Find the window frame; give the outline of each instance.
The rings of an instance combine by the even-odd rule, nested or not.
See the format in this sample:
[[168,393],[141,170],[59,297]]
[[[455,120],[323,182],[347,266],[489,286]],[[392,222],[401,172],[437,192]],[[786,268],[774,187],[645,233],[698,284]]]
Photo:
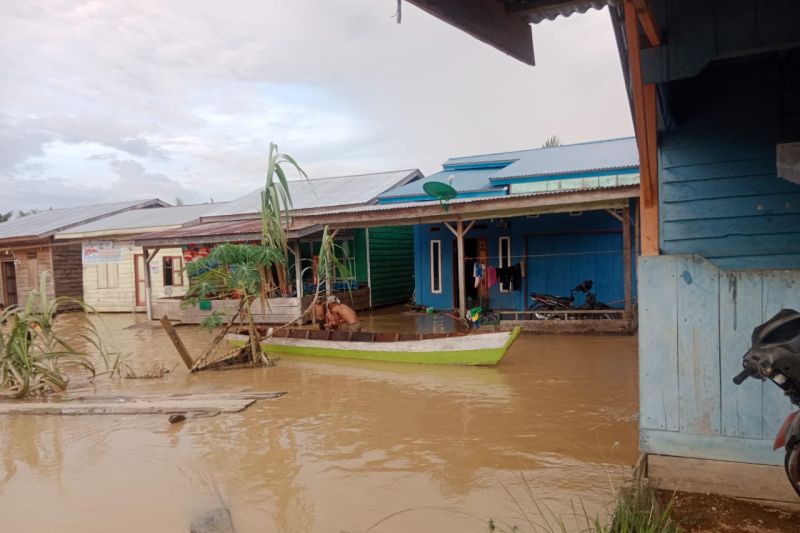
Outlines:
[[[429,263],[430,285],[431,294],[442,294],[443,290],[442,269],[442,240],[437,239],[430,241],[430,258]],[[435,286],[434,277],[435,270],[438,274],[438,288]],[[437,249],[436,257],[434,255],[434,245],[436,245]]]
[[[499,268],[511,267],[511,236],[501,236],[498,240],[498,262]],[[506,286],[502,283],[498,282],[499,293],[508,293],[512,292],[510,284]],[[503,250],[503,244],[504,240],[507,244],[507,252],[504,257]]]

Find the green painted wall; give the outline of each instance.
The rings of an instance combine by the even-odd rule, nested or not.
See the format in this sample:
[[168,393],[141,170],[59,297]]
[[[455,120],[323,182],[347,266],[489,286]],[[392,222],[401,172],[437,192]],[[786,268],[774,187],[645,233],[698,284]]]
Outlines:
[[399,227],[378,227],[369,229],[369,249],[372,284],[372,302],[374,307],[396,303],[402,303],[407,301],[411,298],[414,288],[414,249],[413,226],[401,226]]

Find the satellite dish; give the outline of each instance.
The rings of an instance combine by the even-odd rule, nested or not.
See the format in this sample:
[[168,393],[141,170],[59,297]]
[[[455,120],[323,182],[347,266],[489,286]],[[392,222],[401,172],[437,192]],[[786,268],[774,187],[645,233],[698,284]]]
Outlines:
[[457,191],[452,186],[442,182],[431,181],[423,185],[424,190],[427,194],[436,198],[442,201],[447,201],[457,197]]

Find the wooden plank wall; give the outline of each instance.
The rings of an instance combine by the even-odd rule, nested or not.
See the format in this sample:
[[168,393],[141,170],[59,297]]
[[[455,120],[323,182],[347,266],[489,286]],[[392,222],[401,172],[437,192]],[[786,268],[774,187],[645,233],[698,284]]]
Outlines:
[[79,299],[83,298],[82,254],[80,243],[67,243],[53,242],[51,246],[55,295],[58,297],[65,296]]
[[763,56],[745,63],[738,62],[712,66],[695,79],[673,84],[664,95],[678,127],[662,132],[660,149],[661,252],[669,254],[700,254],[726,270],[797,268],[800,263],[800,186],[777,177],[776,143],[800,141],[800,108],[797,97],[800,86],[800,52],[792,51],[781,56]]
[[[16,258],[15,262],[18,303],[24,306],[30,293],[38,288],[39,277],[43,272],[47,271],[52,274],[52,263],[49,244],[41,246],[15,249],[14,252]],[[55,288],[52,275],[48,277],[47,286],[47,291],[49,297],[55,297]]]
[[[144,311],[144,307],[135,307],[135,277],[134,258],[136,254],[143,254],[142,248],[134,246],[133,242],[122,241],[117,244],[123,249],[123,261],[119,263],[81,265],[79,260],[79,267],[82,273],[84,301],[98,311],[103,312],[121,312]],[[153,299],[167,296],[163,283],[162,258],[168,256],[182,256],[182,250],[178,248],[166,248],[159,251],[151,263],[151,278]],[[171,296],[182,296],[189,287],[185,280],[184,286],[174,286]],[[107,272],[112,271],[117,275],[103,276],[99,269],[108,269]],[[99,277],[114,281],[110,283],[101,283]]]
[[752,329],[784,308],[800,308],[800,270],[746,271],[722,271],[700,255],[640,257],[638,262],[640,315],[639,330],[640,358],[640,449],[647,453],[764,464],[780,464],[783,454],[771,450],[775,432],[792,408],[777,386],[750,379],[740,386],[732,384],[732,377],[741,370],[741,358],[749,347]]
[[408,302],[414,290],[414,244],[413,229],[410,225],[396,227],[377,227],[369,229],[369,240],[371,287],[372,291],[372,306],[378,306]]

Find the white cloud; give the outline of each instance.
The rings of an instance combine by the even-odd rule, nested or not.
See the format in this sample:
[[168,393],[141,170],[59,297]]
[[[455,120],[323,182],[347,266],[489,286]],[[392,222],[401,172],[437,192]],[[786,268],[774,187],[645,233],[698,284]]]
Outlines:
[[[524,65],[405,3],[402,25],[391,20],[396,1],[245,0],[224,6],[215,0],[126,2],[62,0],[54,1],[8,0],[0,15],[0,191],[0,210],[42,206],[41,186],[57,189],[64,202],[138,196],[143,192],[165,194],[228,199],[247,192],[260,184],[269,141],[295,156],[313,176],[416,167],[431,173],[449,156],[532,147],[556,133],[566,142],[631,134],[631,122],[608,13],[594,12],[533,26],[537,67]],[[99,153],[114,156],[106,161],[91,158]]]

